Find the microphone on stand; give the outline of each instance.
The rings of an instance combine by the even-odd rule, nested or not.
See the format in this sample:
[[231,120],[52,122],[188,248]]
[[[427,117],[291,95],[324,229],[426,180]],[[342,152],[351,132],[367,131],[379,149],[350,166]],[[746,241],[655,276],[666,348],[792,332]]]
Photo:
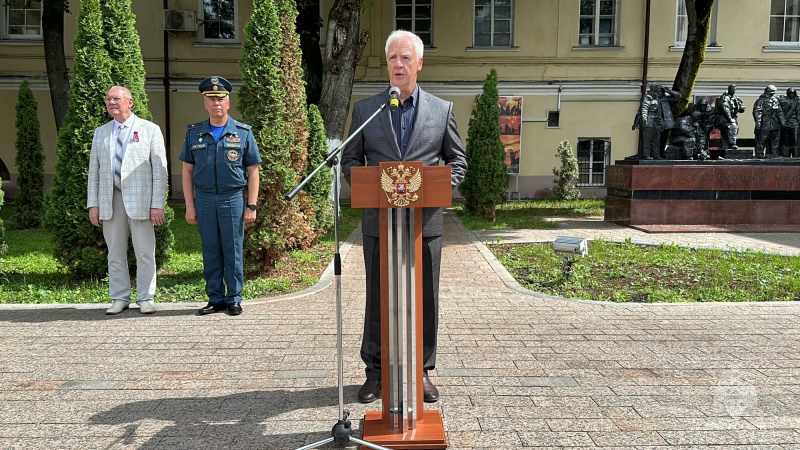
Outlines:
[[389,106],[391,111],[396,111],[399,106],[400,102],[399,100],[400,88],[396,87],[397,86],[392,86],[389,91],[390,98],[389,102]]

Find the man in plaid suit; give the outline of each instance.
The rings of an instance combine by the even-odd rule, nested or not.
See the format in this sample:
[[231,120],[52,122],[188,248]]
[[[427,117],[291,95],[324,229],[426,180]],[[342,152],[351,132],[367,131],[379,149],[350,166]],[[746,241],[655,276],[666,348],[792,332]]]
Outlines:
[[154,225],[164,225],[167,181],[167,172],[164,139],[159,126],[136,116],[131,110],[134,102],[130,91],[126,87],[114,86],[109,90],[105,99],[106,109],[113,119],[95,130],[90,155],[87,206],[91,223],[95,226],[102,226],[108,252],[109,294],[113,303],[107,310],[106,314],[117,314],[128,308],[131,301],[131,286],[127,258],[128,238],[130,234],[136,256],[137,272],[137,303],[142,314],[150,314],[156,312],[153,300],[156,285],[155,240]]

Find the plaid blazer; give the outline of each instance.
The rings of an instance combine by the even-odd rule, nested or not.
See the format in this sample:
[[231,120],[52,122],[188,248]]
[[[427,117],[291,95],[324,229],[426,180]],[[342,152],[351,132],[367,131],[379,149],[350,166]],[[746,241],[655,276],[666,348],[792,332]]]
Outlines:
[[[467,163],[453,113],[453,104],[426,92],[420,88],[417,103],[413,128],[407,145],[406,154],[402,156],[396,140],[389,110],[383,111],[371,122],[344,149],[341,159],[343,175],[349,184],[351,168],[357,166],[376,166],[383,161],[420,161],[426,166],[438,165],[440,160],[451,167],[451,185],[455,188],[463,179],[467,169]],[[355,102],[350,129],[350,135],[383,104],[389,101],[389,92],[388,87],[384,92],[369,98]],[[423,208],[423,237],[441,236],[443,232],[442,208]],[[364,209],[362,216],[362,233],[368,236],[379,237],[379,217],[377,209]]]
[[[164,140],[160,127],[152,122],[133,116],[134,120],[131,129],[128,133],[128,140],[121,168],[122,192],[123,203],[127,214],[131,219],[144,220],[150,218],[150,209],[164,209],[166,200],[167,178],[167,170]],[[112,201],[114,188],[111,149],[116,147],[113,141],[114,119],[95,130],[90,155],[88,183],[87,208],[98,207],[100,220],[110,220],[113,212]]]

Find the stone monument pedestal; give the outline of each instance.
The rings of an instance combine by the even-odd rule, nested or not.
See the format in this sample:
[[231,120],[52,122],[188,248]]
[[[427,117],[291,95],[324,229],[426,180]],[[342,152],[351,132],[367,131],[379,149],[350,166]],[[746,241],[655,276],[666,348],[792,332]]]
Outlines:
[[605,200],[605,221],[631,226],[644,225],[800,225],[800,160],[785,158],[766,159],[693,161],[689,160],[633,160],[617,161],[607,169],[607,196]]

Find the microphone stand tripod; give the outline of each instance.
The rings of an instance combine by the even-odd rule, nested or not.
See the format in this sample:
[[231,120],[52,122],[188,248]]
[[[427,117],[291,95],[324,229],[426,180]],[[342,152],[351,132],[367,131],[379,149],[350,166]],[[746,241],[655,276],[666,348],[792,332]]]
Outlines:
[[320,447],[332,441],[340,447],[347,445],[350,441],[377,450],[392,450],[351,436],[352,432],[351,423],[349,419],[350,411],[344,409],[343,380],[343,340],[342,317],[341,282],[341,260],[339,248],[339,197],[340,177],[338,165],[338,155],[346,145],[361,132],[363,128],[385,109],[387,104],[383,104],[356,130],[342,143],[336,148],[328,153],[324,161],[298,185],[284,197],[287,201],[295,197],[304,186],[325,166],[332,168],[334,183],[333,191],[334,207],[334,233],[335,245],[334,264],[336,307],[337,327],[337,360],[339,407],[339,418],[331,431],[331,437],[302,447],[296,450],[308,450]]

